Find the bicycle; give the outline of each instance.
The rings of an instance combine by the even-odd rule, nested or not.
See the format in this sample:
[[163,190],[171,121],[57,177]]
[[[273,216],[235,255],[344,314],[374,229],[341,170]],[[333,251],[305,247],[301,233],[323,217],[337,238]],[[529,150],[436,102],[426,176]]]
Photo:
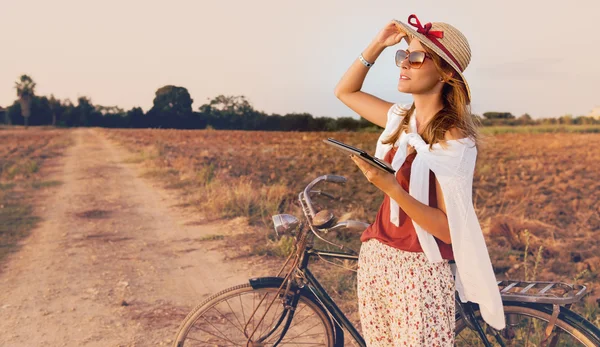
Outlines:
[[[346,330],[359,346],[366,346],[364,339],[355,327],[328,294],[308,267],[309,259],[314,257],[358,260],[358,252],[330,241],[319,234],[345,228],[359,232],[364,230],[370,225],[364,222],[349,220],[338,223],[333,213],[326,209],[316,213],[310,197],[312,193],[335,199],[331,194],[312,188],[323,181],[341,184],[346,182],[346,177],[334,175],[322,175],[310,182],[298,196],[308,227],[293,215],[281,214],[272,216],[276,235],[293,235],[295,242],[295,249],[289,256],[275,277],[251,278],[249,282],[222,291],[210,297],[191,311],[181,324],[174,342],[174,347],[193,346],[302,346],[307,345],[344,346]],[[506,318],[506,328],[499,331],[487,325],[481,318],[478,304],[470,302],[462,303],[455,291],[456,312],[455,319],[455,342],[457,346],[600,346],[600,329],[569,309],[572,304],[580,300],[586,292],[586,286],[559,282],[527,281],[506,281],[498,281]],[[313,248],[315,238],[336,247],[341,251],[326,251]],[[457,274],[455,264],[451,264],[453,274]]]

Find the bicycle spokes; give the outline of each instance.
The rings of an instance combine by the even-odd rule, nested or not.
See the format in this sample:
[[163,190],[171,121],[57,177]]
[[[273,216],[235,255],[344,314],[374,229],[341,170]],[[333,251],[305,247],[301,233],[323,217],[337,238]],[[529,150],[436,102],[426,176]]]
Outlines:
[[[580,332],[573,330],[570,326],[562,324],[558,322],[552,326],[551,333],[548,338],[549,327],[551,316],[547,317],[533,310],[522,307],[505,307],[506,321],[506,328],[498,332],[498,335],[505,346],[546,346],[550,347],[563,346],[587,346],[588,344],[582,340]],[[477,333],[468,327],[463,320],[457,322],[455,341],[455,346],[482,346],[481,340]],[[477,320],[481,326],[492,346],[502,346],[496,340],[495,336],[496,331],[490,327],[478,315]]]
[[[270,288],[244,292],[228,297],[212,306],[194,323],[185,341],[185,346],[273,346],[275,342],[281,338],[277,346],[328,346],[327,334],[321,318],[312,308],[310,304],[300,299],[294,313],[294,317],[287,328],[286,320],[287,314],[286,301],[276,289]],[[281,337],[282,333],[286,334]]]

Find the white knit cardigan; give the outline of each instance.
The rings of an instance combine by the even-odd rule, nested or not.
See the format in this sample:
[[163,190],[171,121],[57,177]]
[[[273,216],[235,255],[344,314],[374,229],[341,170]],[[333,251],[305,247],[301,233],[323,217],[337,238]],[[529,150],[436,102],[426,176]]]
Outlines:
[[[408,143],[418,152],[411,166],[409,194],[425,205],[429,205],[429,170],[433,171],[441,187],[445,203],[451,238],[451,242],[456,268],[455,283],[461,302],[471,301],[479,304],[482,317],[488,324],[499,330],[505,328],[505,320],[501,297],[484,238],[472,201],[472,187],[477,151],[474,141],[470,138],[447,141],[448,146],[445,150],[439,143],[434,144],[431,151],[416,129],[416,112],[413,112],[409,122],[410,133],[402,132],[396,144],[398,148],[392,162],[392,166],[396,171],[400,168],[406,157]],[[410,105],[394,104],[388,112],[386,125],[377,142],[375,156],[382,160],[393,145],[381,142],[397,129],[402,119],[400,112],[404,109],[408,109]],[[413,220],[413,224],[421,246],[429,262],[439,262],[443,260],[438,246],[432,234],[426,231]],[[399,204],[390,198],[390,216],[392,224],[399,225]]]

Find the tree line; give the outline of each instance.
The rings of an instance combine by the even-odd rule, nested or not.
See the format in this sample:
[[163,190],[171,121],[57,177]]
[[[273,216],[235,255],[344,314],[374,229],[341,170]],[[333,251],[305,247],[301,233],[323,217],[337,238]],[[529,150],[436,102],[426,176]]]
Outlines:
[[[193,99],[186,88],[172,85],[163,86],[156,91],[152,108],[146,113],[138,106],[127,111],[117,106],[108,106],[94,105],[90,98],[83,96],[78,98],[76,104],[70,101],[35,94],[36,83],[27,75],[22,75],[15,84],[17,99],[0,116],[5,124],[20,125],[48,125],[70,127],[149,128],[206,129],[297,131],[348,131],[369,130],[378,131],[382,129],[363,118],[357,119],[349,117],[332,118],[328,117],[313,117],[310,113],[269,114],[255,110],[245,96],[233,96],[219,95],[201,106],[195,112],[192,108]],[[525,114],[517,118],[507,112],[485,112],[482,117],[475,115],[483,125],[574,124],[592,124],[600,122],[588,117],[574,118],[570,116],[533,120],[529,115]]]

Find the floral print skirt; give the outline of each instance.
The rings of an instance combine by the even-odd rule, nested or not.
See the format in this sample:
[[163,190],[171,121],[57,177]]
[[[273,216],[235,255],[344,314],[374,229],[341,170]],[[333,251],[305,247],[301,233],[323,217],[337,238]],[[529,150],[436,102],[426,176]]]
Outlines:
[[454,346],[455,312],[455,286],[454,277],[448,260],[430,264],[424,253],[406,251],[386,245],[375,239],[369,239],[361,245],[358,263],[357,282],[357,293],[362,330],[367,346],[405,346],[419,347],[450,346]]

